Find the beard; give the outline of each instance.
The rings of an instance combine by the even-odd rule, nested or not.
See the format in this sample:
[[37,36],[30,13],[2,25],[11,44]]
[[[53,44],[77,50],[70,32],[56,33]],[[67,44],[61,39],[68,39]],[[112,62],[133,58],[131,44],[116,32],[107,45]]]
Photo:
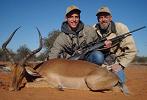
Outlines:
[[106,30],[108,27],[110,23],[108,22],[104,22],[100,23],[100,25],[101,29]]

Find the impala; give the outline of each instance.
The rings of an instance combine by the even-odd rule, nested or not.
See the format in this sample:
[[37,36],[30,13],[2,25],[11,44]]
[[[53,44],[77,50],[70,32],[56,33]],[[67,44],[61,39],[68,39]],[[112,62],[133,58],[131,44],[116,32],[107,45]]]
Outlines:
[[86,61],[78,60],[57,59],[49,59],[48,61],[44,61],[36,65],[35,67],[31,68],[27,62],[28,59],[33,55],[40,51],[42,47],[42,38],[40,32],[37,27],[39,36],[40,44],[39,48],[31,52],[31,54],[26,55],[26,57],[21,61],[19,63],[14,60],[13,55],[12,57],[9,51],[6,47],[11,40],[14,35],[19,28],[17,28],[4,43],[3,42],[2,48],[6,53],[9,58],[11,62],[11,66],[13,66],[12,75],[12,80],[10,86],[10,90],[19,90],[20,88],[21,83],[24,77],[27,79],[32,78],[28,76],[28,74],[33,75],[33,82],[28,82],[26,83],[26,87],[49,87],[56,88],[60,90],[64,90],[64,88],[71,89],[87,90],[100,91],[107,90],[111,89],[118,84],[118,78],[115,74],[108,70],[97,65]]

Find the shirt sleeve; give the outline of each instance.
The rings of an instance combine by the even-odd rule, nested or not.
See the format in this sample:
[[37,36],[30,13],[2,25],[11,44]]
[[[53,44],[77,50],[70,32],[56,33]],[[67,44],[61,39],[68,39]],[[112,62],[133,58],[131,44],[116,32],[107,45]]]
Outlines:
[[50,53],[49,54],[49,59],[57,58],[58,57],[60,52],[63,50],[63,45],[67,42],[65,41],[64,40],[65,36],[64,38],[62,34],[58,36],[55,41],[52,48],[51,49]]
[[[122,40],[124,41],[121,41],[120,46],[121,49],[116,52],[118,57],[117,58],[117,63],[121,64],[123,67],[127,67],[129,63],[131,63],[134,58],[135,58],[137,51],[136,47],[135,42],[132,35],[128,36],[127,37]],[[117,25],[116,26],[117,33],[123,34],[124,33],[129,32],[129,30],[127,26],[121,23],[120,23]]]

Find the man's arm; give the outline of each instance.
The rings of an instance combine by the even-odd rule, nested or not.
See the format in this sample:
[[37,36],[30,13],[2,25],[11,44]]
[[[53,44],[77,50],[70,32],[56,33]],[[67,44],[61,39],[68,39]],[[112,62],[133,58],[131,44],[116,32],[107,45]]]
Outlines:
[[[49,55],[49,59],[58,58],[59,54],[63,49],[63,48],[66,43],[67,39],[62,33],[56,38],[56,39],[54,43],[52,49],[51,47],[51,51]],[[66,42],[65,39],[65,37],[66,38]]]
[[[115,63],[118,63],[124,67],[127,67],[129,63],[133,60],[137,52],[137,51],[136,47],[135,42],[132,36],[130,36],[132,35],[128,36],[125,38],[123,40],[120,44],[121,49],[118,49],[118,51],[116,53],[118,57],[117,58],[117,62]],[[121,23],[117,23],[116,26],[117,33],[124,33],[129,32],[129,31],[126,25],[125,25]]]

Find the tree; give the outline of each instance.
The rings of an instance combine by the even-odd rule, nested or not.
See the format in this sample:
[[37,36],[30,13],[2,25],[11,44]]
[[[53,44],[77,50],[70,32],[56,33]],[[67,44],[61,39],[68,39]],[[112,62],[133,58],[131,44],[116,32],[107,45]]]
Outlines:
[[[0,48],[0,60],[3,61],[9,61],[9,59],[5,52],[4,53],[3,49]],[[11,50],[9,50],[10,54],[13,56],[15,56],[15,53]]]
[[6,60],[6,58],[5,54],[1,48],[0,49],[0,60],[2,61]]
[[147,63],[147,57],[136,56],[134,60],[133,61],[133,62],[138,63]]
[[[15,58],[17,61],[21,61],[22,59],[26,57],[26,55],[30,54],[31,52],[30,48],[29,50],[28,47],[25,45],[23,45],[18,48],[20,49],[17,49],[17,53],[15,57]],[[30,59],[33,60],[35,59],[35,55],[32,55],[34,56]]]
[[61,32],[62,31],[56,30],[55,30],[53,31],[48,34],[48,38],[45,38],[44,40],[44,44],[45,48],[49,49],[49,52],[52,47],[54,42],[57,37]]
[[[48,37],[43,39],[43,44],[45,51],[44,49],[44,53],[42,53],[36,58],[43,60],[44,59],[48,58],[50,50],[52,47],[57,37],[61,32],[62,31],[56,30],[53,31],[48,34]],[[38,57],[39,57],[40,58],[38,58]]]

